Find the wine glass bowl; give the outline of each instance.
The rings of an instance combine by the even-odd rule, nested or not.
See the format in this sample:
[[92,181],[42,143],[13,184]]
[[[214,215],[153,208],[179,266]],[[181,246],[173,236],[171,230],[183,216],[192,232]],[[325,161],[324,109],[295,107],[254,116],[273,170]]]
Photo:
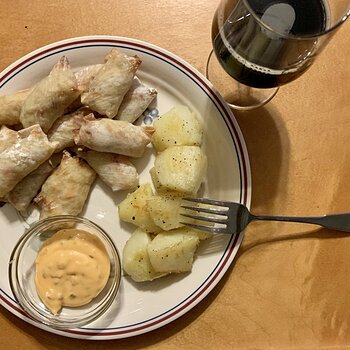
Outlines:
[[267,103],[276,93],[279,86],[286,84],[296,79],[308,69],[339,27],[350,15],[349,0],[281,0],[277,2],[273,0],[222,0],[214,16],[212,27],[212,36],[213,50],[208,59],[206,72],[208,77],[231,106],[237,109],[252,109]]

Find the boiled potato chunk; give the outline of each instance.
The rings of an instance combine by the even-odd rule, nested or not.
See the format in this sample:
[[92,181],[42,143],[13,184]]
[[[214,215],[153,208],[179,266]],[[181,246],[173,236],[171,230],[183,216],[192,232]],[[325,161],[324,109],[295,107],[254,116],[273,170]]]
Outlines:
[[181,195],[176,193],[172,194],[170,192],[166,194],[157,195],[147,200],[147,209],[149,213],[155,224],[163,230],[167,231],[173,229],[181,227],[180,221],[183,221],[185,218],[179,214],[185,212],[185,209],[181,208],[181,206],[183,203]]
[[196,234],[187,230],[179,229],[173,231],[161,232],[148,244],[148,252],[151,263],[155,271],[162,273],[177,273],[191,271],[195,252],[199,243],[199,239]]
[[150,172],[152,182],[156,191],[159,192],[167,191],[167,188],[166,188],[159,183],[161,182],[159,182],[155,167],[151,168],[149,172]]
[[[203,225],[203,221],[196,220],[186,217],[185,217],[180,214],[189,214],[202,216],[206,216],[207,214],[201,212],[197,212],[190,210],[185,209],[181,207],[181,205],[190,204],[183,201],[182,196],[183,198],[184,194],[172,191],[162,193],[158,194],[147,200],[147,204],[146,208],[154,222],[158,226],[163,230],[167,231],[178,228],[184,226],[179,222],[184,222]],[[205,239],[209,237],[209,235],[204,235],[200,234],[204,231],[195,230],[199,232],[199,239]],[[196,206],[202,206],[202,205],[191,203],[191,205]],[[205,225],[210,225],[211,223],[206,222]]]
[[155,120],[153,125],[155,129],[152,139],[152,143],[158,152],[162,151],[169,147],[174,146],[194,145],[199,146],[201,145],[203,136],[203,130],[199,121],[195,115],[190,111],[188,107],[180,105],[173,108],[159,118]]
[[191,194],[195,194],[198,190],[205,176],[207,167],[207,158],[199,146],[176,146],[168,148],[159,154],[158,154],[155,160],[155,172],[160,185],[160,186],[179,192]]
[[157,192],[161,194],[174,193],[178,193],[179,196],[183,196],[186,194],[179,192],[173,191],[166,187],[162,185],[159,181],[155,167],[151,168],[149,172],[150,172],[152,182],[154,187],[156,191]]
[[131,223],[141,228],[147,232],[153,233],[160,231],[160,228],[155,224],[150,215],[146,209],[147,200],[153,197],[153,192],[150,184],[143,184],[136,190],[128,195],[119,205],[119,216],[121,220],[126,222]]
[[[184,232],[186,232],[196,234],[199,240],[202,241],[210,238],[213,237],[213,233],[206,231],[194,229],[186,227],[183,228]],[[206,225],[207,226],[213,226],[212,224],[207,222]],[[202,222],[199,221],[196,223],[203,224],[203,220]]]
[[124,246],[122,264],[123,262],[123,269],[135,282],[150,281],[164,275],[159,273],[155,271],[150,262],[148,254],[148,246],[151,241],[151,236],[147,233],[141,230],[142,229],[137,229],[131,236]]

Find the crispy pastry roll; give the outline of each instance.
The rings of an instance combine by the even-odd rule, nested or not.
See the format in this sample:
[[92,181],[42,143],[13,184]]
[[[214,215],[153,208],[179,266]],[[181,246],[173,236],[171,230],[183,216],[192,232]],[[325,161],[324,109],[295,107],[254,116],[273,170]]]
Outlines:
[[94,169],[103,182],[107,184],[113,191],[126,190],[135,190],[139,183],[139,179],[137,171],[135,167],[126,156],[119,155],[111,153],[103,153],[90,150],[77,151],[78,156],[86,160],[89,165]]
[[71,147],[75,145],[74,140],[74,132],[79,129],[82,124],[84,120],[84,116],[88,115],[91,112],[87,108],[82,108],[70,114],[64,115],[57,119],[49,131],[47,135],[49,140],[57,142],[56,153],[61,151],[66,148]]
[[[79,92],[81,93],[87,90],[91,81],[95,76],[98,71],[103,65],[101,64],[98,64],[94,65],[88,66],[82,69],[75,73],[75,76],[77,80],[77,84]],[[79,95],[65,110],[64,114],[69,114],[76,111],[77,110],[82,106],[81,100],[81,96]]]
[[17,132],[6,127],[7,126],[2,126],[0,129],[0,152],[1,152],[7,148],[15,143],[17,139]]
[[62,160],[60,164],[47,179],[43,185],[41,191],[34,200],[40,206],[40,219],[42,219],[57,215],[79,215],[83,208],[91,188],[96,176],[95,171],[83,160],[77,157],[73,157],[66,151],[64,151]]
[[38,124],[17,132],[17,138],[16,142],[8,147],[0,153],[0,197],[2,197],[14,188],[23,178],[36,169],[52,155],[56,148],[56,144],[49,142],[46,135],[42,130]]
[[150,143],[152,134],[154,133],[154,128],[151,126],[137,126],[125,121],[113,120],[105,118],[100,119],[90,120],[85,120],[79,131],[77,132],[74,140],[77,145],[82,145],[93,150],[100,152],[106,152],[119,154],[134,157],[141,157],[144,153],[146,146]]
[[78,97],[80,93],[77,87],[77,81],[71,69],[67,58],[63,56],[53,68],[49,75],[40,81],[33,89],[23,104],[20,116],[20,121],[24,127],[27,127],[38,123],[42,128],[44,132],[47,132],[55,121],[57,119],[62,116],[66,108]]
[[26,98],[27,98],[31,91],[30,89],[19,91],[11,95],[0,96],[0,125],[10,125],[8,126],[16,125],[20,123],[20,115],[22,107]]
[[155,98],[157,94],[157,90],[153,88],[149,87],[141,82],[137,77],[135,77],[131,87],[126,94],[121,104],[117,114],[116,119],[128,121],[128,122],[132,123],[137,120]]
[[78,89],[82,92],[87,91],[89,87],[91,81],[94,79],[98,72],[103,66],[103,64],[98,64],[94,65],[86,66],[74,74],[77,80]]
[[141,63],[141,61],[138,56],[131,57],[124,54],[113,48],[106,58],[106,62],[97,73],[93,80],[90,82],[88,90],[81,95],[81,101],[83,105],[86,105],[93,110],[110,118],[114,118],[117,114],[121,103],[125,95],[131,86],[136,71]]
[[12,204],[17,210],[22,211],[26,210],[35,196],[37,195],[43,184],[54,168],[49,160],[42,164],[35,170],[28,175],[22,180],[8,193],[7,198],[8,202]]

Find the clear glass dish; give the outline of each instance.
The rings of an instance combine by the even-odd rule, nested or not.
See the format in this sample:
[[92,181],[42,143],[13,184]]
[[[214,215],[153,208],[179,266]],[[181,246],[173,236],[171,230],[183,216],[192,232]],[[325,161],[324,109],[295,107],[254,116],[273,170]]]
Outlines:
[[[22,308],[36,321],[58,329],[68,329],[81,327],[99,318],[115,301],[119,288],[121,273],[121,268],[120,259],[116,247],[105,231],[100,227],[91,221],[84,218],[64,215],[52,217],[38,222],[23,235],[13,250],[9,263],[9,280],[12,291]],[[43,243],[60,229],[72,227],[86,231],[95,235],[103,242],[110,259],[111,266],[109,279],[106,285],[99,295],[86,305],[72,308],[64,306],[58,315],[52,314],[45,306],[37,294],[35,283],[35,259],[40,248]]]

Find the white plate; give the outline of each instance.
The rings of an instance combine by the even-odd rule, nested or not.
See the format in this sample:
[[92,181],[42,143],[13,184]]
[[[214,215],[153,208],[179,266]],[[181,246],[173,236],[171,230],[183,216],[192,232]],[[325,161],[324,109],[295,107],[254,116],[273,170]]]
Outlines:
[[[146,83],[158,89],[158,96],[152,107],[157,107],[161,115],[177,104],[185,104],[200,115],[206,132],[205,151],[208,157],[208,171],[203,193],[207,197],[242,202],[249,207],[251,195],[251,181],[248,157],[244,141],[235,118],[208,80],[186,62],[167,51],[148,43],[121,37],[95,36],[70,39],[49,45],[30,53],[7,68],[0,75],[0,95],[12,93],[17,90],[29,87],[40,79],[47,75],[60,56],[66,55],[75,70],[84,66],[102,62],[105,55],[113,46],[131,55],[136,54],[143,60],[138,75]],[[220,280],[233,260],[243,237],[243,233],[238,236],[218,235],[211,240],[201,244],[191,273],[169,276],[152,282],[140,284],[133,283],[128,277],[123,276],[119,293],[116,302],[104,316],[87,327],[66,331],[58,331],[37,323],[28,318],[16,301],[10,289],[7,270],[10,254],[19,237],[24,233],[26,224],[8,204],[0,209],[1,242],[0,247],[0,295],[1,305],[20,318],[38,327],[54,333],[70,337],[89,339],[112,339],[128,337],[151,331],[171,322],[189,311],[209,293]],[[96,182],[82,216],[94,221],[107,231],[116,244],[120,253],[133,228],[119,222],[116,204],[125,197],[125,193],[114,195],[102,183]],[[154,156],[150,147],[147,155],[137,162],[137,167],[141,174],[141,183],[150,182],[149,169],[153,166]]]

